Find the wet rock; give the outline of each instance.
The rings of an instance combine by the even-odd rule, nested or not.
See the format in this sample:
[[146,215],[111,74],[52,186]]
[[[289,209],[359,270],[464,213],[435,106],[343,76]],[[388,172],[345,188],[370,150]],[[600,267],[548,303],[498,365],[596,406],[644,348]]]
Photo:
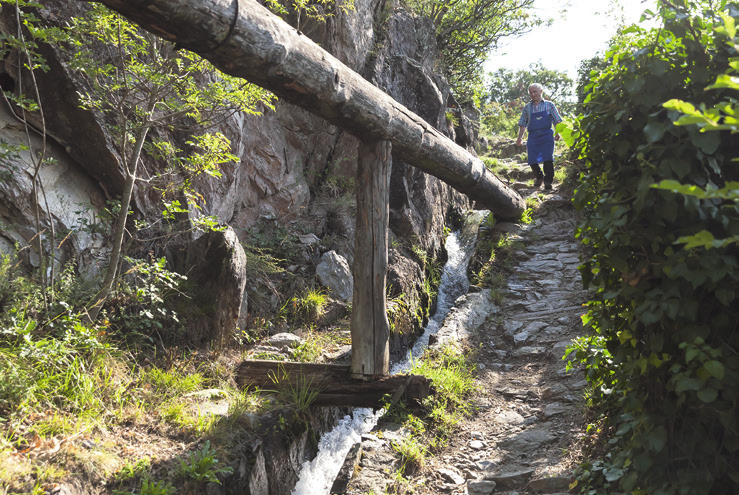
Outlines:
[[358,468],[362,454],[363,447],[362,442],[358,442],[351,447],[338,474],[331,488],[330,493],[335,494],[340,493],[344,493],[351,478]]
[[436,334],[436,338],[434,346],[439,346],[450,341],[463,341],[468,339],[471,333],[481,326],[492,314],[496,314],[499,310],[497,306],[490,299],[488,292],[468,294],[464,299],[457,301],[458,305],[453,308],[445,319],[443,325]]

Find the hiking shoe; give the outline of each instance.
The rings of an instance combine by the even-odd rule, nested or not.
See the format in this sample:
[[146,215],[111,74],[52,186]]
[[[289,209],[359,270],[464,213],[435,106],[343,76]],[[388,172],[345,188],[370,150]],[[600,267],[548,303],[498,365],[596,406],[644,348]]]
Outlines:
[[545,190],[552,190],[552,184],[545,184],[544,187]]
[[540,187],[543,181],[543,176],[538,176],[540,177],[536,177],[534,181],[534,187],[538,188],[539,187]]

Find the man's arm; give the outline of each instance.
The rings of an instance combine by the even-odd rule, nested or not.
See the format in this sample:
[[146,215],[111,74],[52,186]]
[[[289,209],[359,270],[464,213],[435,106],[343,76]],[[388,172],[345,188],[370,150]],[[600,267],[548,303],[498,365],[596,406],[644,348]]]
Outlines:
[[522,146],[522,139],[524,134],[526,130],[526,127],[522,126],[519,126],[519,132],[518,137],[516,143],[517,146]]
[[522,146],[522,139],[525,132],[528,126],[529,122],[529,114],[528,110],[529,108],[529,104],[526,104],[523,109],[518,123],[519,127],[519,132],[518,137],[516,143],[517,146]]

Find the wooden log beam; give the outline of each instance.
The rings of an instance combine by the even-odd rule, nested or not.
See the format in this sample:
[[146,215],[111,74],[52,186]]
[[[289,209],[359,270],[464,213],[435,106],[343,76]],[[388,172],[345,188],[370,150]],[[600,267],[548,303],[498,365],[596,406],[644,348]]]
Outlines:
[[480,159],[469,153],[422,119],[363,78],[254,0],[78,0],[99,2],[116,11],[148,30],[204,57],[225,73],[242,78],[269,90],[282,99],[315,114],[363,139],[390,140],[396,157],[435,176],[490,210],[500,219],[517,219],[526,207],[523,198],[486,168]]
[[371,380],[387,374],[389,370],[389,344],[390,328],[386,310],[386,280],[388,257],[389,191],[391,165],[391,143],[387,141],[364,142],[360,140],[356,181],[357,206],[355,236],[355,247],[353,267],[353,294],[350,330],[352,346],[351,374],[353,378]]
[[284,362],[261,360],[250,360],[242,362],[237,369],[236,380],[240,388],[255,387],[265,390],[289,394],[290,386],[295,390],[302,388],[318,391],[314,404],[319,405],[370,407],[377,408],[382,406],[382,399],[387,395],[393,400],[398,400],[401,396],[408,400],[421,400],[429,396],[432,386],[431,379],[418,375],[393,375],[369,382],[351,379],[349,366],[324,364]]

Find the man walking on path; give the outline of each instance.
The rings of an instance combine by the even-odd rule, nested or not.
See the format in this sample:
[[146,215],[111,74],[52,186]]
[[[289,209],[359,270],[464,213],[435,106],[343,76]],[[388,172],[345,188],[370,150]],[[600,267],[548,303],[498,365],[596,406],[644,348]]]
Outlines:
[[[528,128],[527,152],[528,156],[527,160],[535,176],[534,186],[539,187],[543,181],[545,190],[551,190],[554,176],[554,166],[553,162],[554,144],[561,137],[551,129],[563,120],[562,119],[553,103],[542,99],[543,89],[541,84],[535,83],[530,85],[528,89],[531,101],[525,105],[519,120],[519,134],[515,145],[522,146],[522,137]],[[543,162],[543,175],[539,165],[539,161]]]

